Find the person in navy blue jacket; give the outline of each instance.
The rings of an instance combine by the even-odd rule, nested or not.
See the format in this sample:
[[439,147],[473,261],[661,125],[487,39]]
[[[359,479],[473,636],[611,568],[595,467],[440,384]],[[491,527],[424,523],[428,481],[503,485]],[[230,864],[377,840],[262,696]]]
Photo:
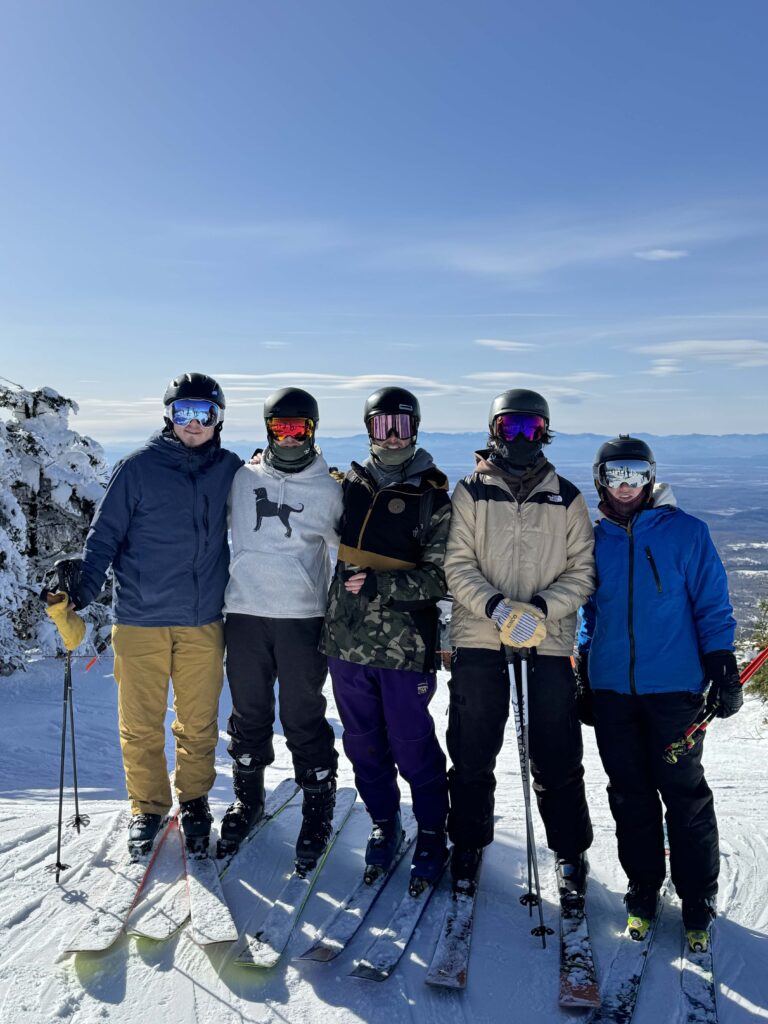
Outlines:
[[220,444],[226,398],[216,381],[204,374],[188,373],[172,379],[164,395],[165,425],[146,444],[117,463],[88,533],[82,558],[69,560],[73,581],[70,596],[74,609],[82,609],[100,593],[110,565],[114,573],[113,625],[114,672],[118,687],[119,731],[132,817],[129,829],[129,849],[136,855],[148,852],[172,800],[165,753],[165,725],[169,677],[173,684],[176,719],[171,727],[176,740],[175,786],[188,848],[196,853],[207,849],[211,818],[206,797],[215,779],[215,748],[218,737],[218,702],[223,683],[223,602],[228,577],[227,500],[231,482],[243,460]]
[[630,881],[625,899],[631,937],[643,939],[656,912],[658,893],[666,873],[662,802],[666,808],[671,878],[682,901],[683,921],[691,944],[706,945],[708,925],[713,917],[719,867],[718,833],[713,798],[702,769],[702,739],[674,765],[664,759],[665,748],[701,717],[706,705],[725,718],[740,709],[743,698],[734,652],[735,621],[729,599],[727,577],[705,523],[678,508],[667,484],[655,485],[655,459],[649,446],[639,439],[622,435],[600,446],[593,468],[601,515],[594,530],[598,587],[582,611],[577,664],[582,721],[595,726],[597,743],[609,781],[609,802],[616,824],[619,859]]

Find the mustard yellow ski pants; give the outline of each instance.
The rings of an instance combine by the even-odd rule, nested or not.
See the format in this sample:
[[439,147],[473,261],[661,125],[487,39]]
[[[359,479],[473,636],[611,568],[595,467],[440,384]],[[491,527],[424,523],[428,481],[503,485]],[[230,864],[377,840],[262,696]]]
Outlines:
[[215,779],[215,749],[218,738],[218,704],[223,682],[223,625],[221,621],[200,627],[145,627],[118,625],[113,626],[114,673],[118,686],[119,732],[128,792],[132,813],[166,813],[173,803],[165,754],[165,721],[167,712],[169,679],[173,685],[175,719],[171,725],[176,748],[175,789],[180,802],[208,794]]

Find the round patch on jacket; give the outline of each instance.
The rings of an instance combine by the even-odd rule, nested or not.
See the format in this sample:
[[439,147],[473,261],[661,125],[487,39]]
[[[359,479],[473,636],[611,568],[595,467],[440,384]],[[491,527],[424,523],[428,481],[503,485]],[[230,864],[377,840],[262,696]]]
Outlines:
[[394,514],[400,514],[405,510],[406,506],[405,501],[400,498],[392,498],[388,504],[388,511]]

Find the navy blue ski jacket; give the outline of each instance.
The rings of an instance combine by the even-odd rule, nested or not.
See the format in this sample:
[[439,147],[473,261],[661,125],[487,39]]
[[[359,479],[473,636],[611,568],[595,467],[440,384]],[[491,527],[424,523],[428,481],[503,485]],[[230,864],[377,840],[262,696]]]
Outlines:
[[729,598],[726,573],[705,523],[671,504],[640,510],[626,528],[604,518],[595,526],[595,554],[598,582],[596,591],[582,609],[578,645],[582,656],[588,655],[588,671],[592,689],[606,689],[624,693],[648,694],[678,691],[701,692],[706,684],[700,656],[716,650],[733,650],[736,624]]
[[82,608],[100,593],[110,563],[114,573],[113,612],[117,623],[138,626],[200,626],[222,618],[224,592],[228,577],[227,502],[231,481],[243,460],[214,442],[199,449],[187,448],[172,434],[160,432],[152,436],[146,444],[117,463],[95,515],[85,542],[81,581],[75,601]]

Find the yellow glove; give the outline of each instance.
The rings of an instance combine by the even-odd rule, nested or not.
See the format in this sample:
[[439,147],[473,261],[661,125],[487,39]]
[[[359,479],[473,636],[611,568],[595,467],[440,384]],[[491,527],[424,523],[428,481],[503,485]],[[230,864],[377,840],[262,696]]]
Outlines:
[[85,635],[86,627],[82,618],[69,608],[69,596],[62,592],[48,596],[48,600],[55,599],[55,603],[48,604],[46,610],[48,615],[55,624],[60,634],[65,647],[69,651],[74,651],[82,641]]
[[536,647],[544,640],[547,634],[545,623],[545,617],[539,609],[533,605],[504,599],[498,603],[492,614],[492,619],[499,631],[502,643],[508,646],[520,648]]

